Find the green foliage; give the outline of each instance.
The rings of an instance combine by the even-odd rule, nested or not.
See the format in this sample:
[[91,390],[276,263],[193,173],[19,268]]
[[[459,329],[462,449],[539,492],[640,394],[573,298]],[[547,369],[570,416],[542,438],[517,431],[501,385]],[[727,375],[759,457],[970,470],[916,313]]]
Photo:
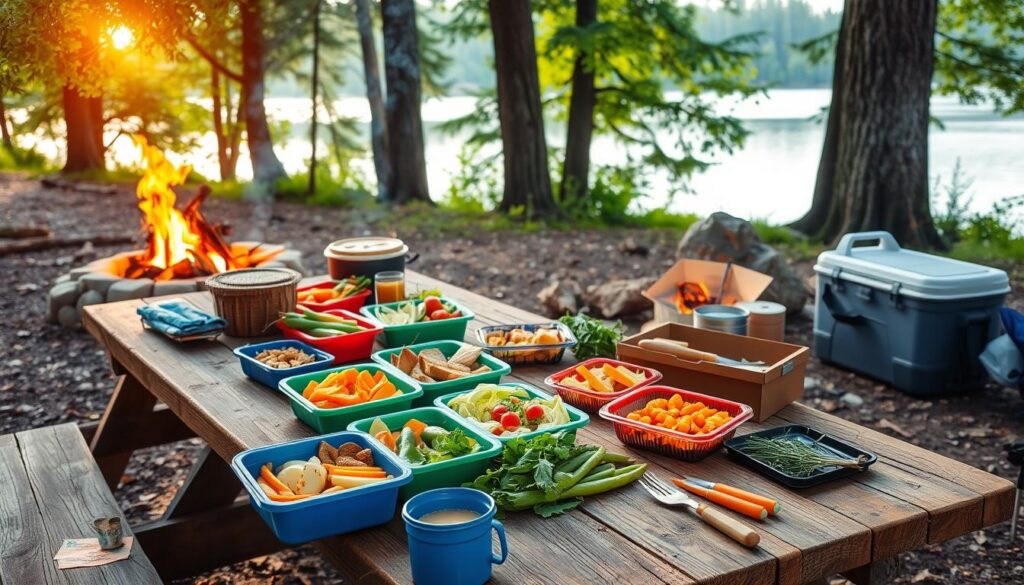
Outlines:
[[23,149],[18,147],[8,148],[4,146],[0,146],[0,170],[6,171],[11,170],[17,170],[28,171],[34,174],[44,174],[52,172],[55,170],[51,162],[47,158],[31,149]]
[[[940,234],[953,246],[950,255],[962,259],[974,261],[1009,260],[1024,261],[1024,238],[1021,233],[1022,225],[1021,214],[1024,210],[1024,195],[1009,197],[995,202],[988,212],[970,212],[973,196],[969,192],[974,179],[965,175],[958,159],[951,173],[948,184],[944,185],[938,176],[932,185],[933,217]],[[944,205],[939,208],[939,193],[945,193]]]

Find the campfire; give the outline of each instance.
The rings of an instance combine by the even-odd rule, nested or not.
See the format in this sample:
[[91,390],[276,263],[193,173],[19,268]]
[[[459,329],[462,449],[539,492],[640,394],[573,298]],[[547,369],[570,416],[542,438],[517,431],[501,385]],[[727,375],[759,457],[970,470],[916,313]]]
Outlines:
[[200,210],[201,204],[210,191],[209,187],[203,185],[182,212],[175,207],[176,197],[173,187],[184,183],[191,170],[189,165],[175,167],[158,148],[148,144],[142,136],[133,136],[133,140],[140,149],[145,165],[144,172],[137,186],[138,207],[142,214],[143,227],[147,234],[147,248],[140,253],[128,257],[123,276],[127,278],[150,278],[156,281],[194,278],[249,266],[248,255],[236,256],[224,239],[226,229],[220,225],[212,225],[206,221]]
[[674,299],[676,307],[681,314],[691,314],[695,308],[709,303],[711,298],[708,287],[703,282],[680,282],[676,284],[677,290]]

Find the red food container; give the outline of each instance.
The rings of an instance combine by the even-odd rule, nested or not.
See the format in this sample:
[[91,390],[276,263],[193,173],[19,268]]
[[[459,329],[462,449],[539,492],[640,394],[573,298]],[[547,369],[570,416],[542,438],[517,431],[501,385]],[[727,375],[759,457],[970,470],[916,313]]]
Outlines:
[[342,310],[330,310],[325,313],[356,321],[355,322],[367,330],[333,337],[314,337],[300,331],[287,326],[282,322],[278,320],[277,325],[284,337],[301,341],[334,356],[333,364],[337,364],[367,359],[372,352],[376,336],[382,332],[382,326],[350,311]]
[[[344,310],[356,312],[365,304],[372,292],[372,288],[368,289],[358,294],[345,298],[333,300],[321,303],[311,302],[298,302],[298,308],[304,307],[317,312],[322,312],[334,310]],[[338,282],[330,280],[301,287],[296,290],[300,294],[304,291],[322,288],[333,288]]]
[[[560,371],[547,377],[544,382],[555,389],[565,402],[588,412],[595,413],[605,404],[638,388],[655,383],[662,378],[662,374],[656,370],[613,359],[603,358],[592,358]],[[562,380],[572,377],[582,381],[582,377],[576,372],[576,368],[581,365],[588,368],[599,367],[608,364],[614,367],[622,366],[634,372],[642,373],[648,378],[630,387],[622,390],[611,392],[601,392],[573,387],[561,384]]]
[[[734,434],[737,427],[752,416],[752,408],[747,405],[685,390],[659,385],[652,385],[636,389],[606,404],[600,411],[601,417],[612,422],[617,436],[625,444],[654,451],[686,461],[696,461],[702,459],[717,449]],[[728,412],[732,418],[727,423],[707,434],[690,434],[643,423],[626,418],[627,413],[644,408],[649,400],[662,398],[667,399],[677,393],[686,402],[700,401],[709,407]]]

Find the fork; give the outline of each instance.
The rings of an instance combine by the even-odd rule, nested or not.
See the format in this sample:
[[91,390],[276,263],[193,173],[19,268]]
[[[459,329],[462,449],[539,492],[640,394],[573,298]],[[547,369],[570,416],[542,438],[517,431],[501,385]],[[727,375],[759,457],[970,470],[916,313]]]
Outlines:
[[724,513],[705,504],[701,504],[685,493],[670,486],[650,473],[646,473],[638,480],[642,487],[655,499],[665,505],[672,506],[685,506],[705,522],[742,545],[750,548],[755,547],[759,544],[760,536],[755,530],[746,524],[731,517]]

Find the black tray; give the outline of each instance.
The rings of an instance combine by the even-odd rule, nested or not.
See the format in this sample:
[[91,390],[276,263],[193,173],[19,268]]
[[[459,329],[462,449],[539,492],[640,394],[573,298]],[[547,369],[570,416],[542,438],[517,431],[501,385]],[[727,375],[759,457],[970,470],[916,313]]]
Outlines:
[[787,434],[795,440],[809,443],[817,443],[821,451],[829,455],[854,460],[862,456],[866,456],[865,469],[877,460],[876,455],[834,438],[804,425],[793,424],[760,431],[727,440],[724,444],[729,455],[740,463],[788,487],[800,489],[849,476],[862,472],[854,468],[833,466],[821,468],[808,477],[798,477],[783,473],[768,465],[742,452],[738,448],[744,445],[747,439],[752,436],[771,438]]

